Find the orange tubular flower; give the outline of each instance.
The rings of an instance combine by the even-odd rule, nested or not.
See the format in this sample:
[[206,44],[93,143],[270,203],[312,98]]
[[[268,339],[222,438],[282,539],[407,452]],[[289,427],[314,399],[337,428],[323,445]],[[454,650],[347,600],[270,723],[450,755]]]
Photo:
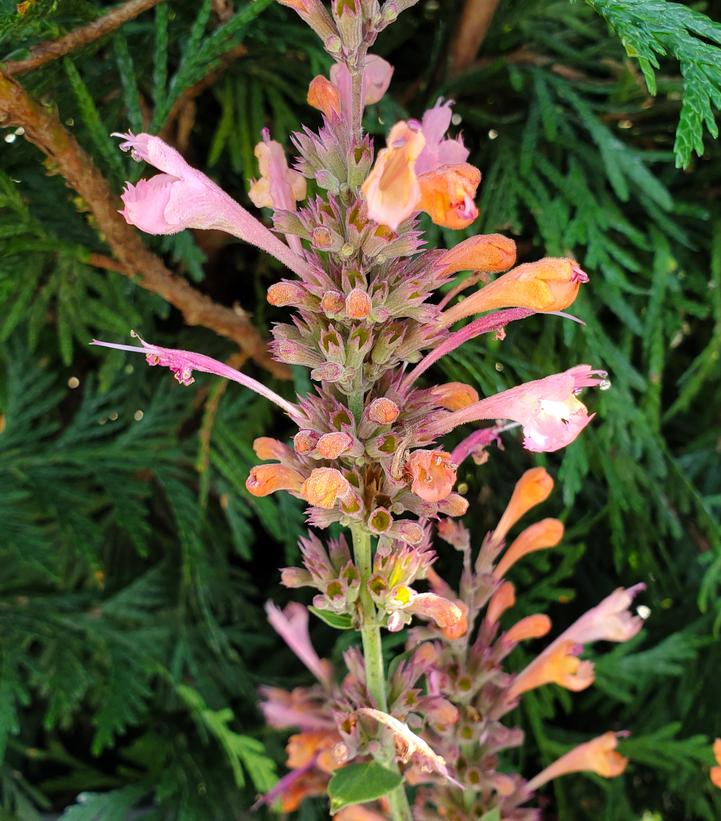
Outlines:
[[418,179],[421,195],[418,209],[427,212],[434,223],[440,226],[456,230],[468,227],[478,216],[478,210],[474,202],[476,190],[481,180],[481,172],[467,162],[452,166],[444,166],[421,175]]
[[563,538],[564,527],[560,520],[547,518],[528,527],[512,542],[493,572],[494,576],[499,579],[504,577],[510,568],[524,556],[532,552],[557,546]]
[[456,480],[456,470],[449,453],[436,450],[416,450],[409,457],[407,466],[412,479],[411,491],[425,501],[432,502],[438,502],[448,497],[451,493]]
[[491,624],[497,623],[504,612],[515,605],[515,589],[513,584],[509,582],[503,582],[493,594],[488,604],[486,614],[486,620]]
[[593,664],[589,661],[579,659],[578,654],[582,651],[583,647],[570,640],[561,640],[553,643],[522,671],[517,676],[508,693],[509,699],[514,699],[524,693],[548,683],[555,683],[574,692],[582,691],[591,685],[595,679]]
[[520,620],[505,633],[504,639],[509,642],[515,643],[529,639],[539,638],[547,635],[552,626],[550,618],[544,614],[534,614]]
[[271,464],[252,467],[246,483],[246,488],[252,495],[260,497],[268,495],[278,490],[286,490],[292,492],[299,492],[303,485],[303,477],[299,472],[279,464]]
[[332,509],[338,500],[349,494],[350,485],[341,472],[333,468],[319,468],[313,470],[300,489],[301,496],[311,505],[327,509]]
[[431,394],[437,402],[439,406],[451,411],[461,410],[480,400],[476,390],[467,384],[459,382],[452,382],[436,386],[431,389]]
[[336,85],[321,74],[313,78],[309,86],[307,97],[307,101],[310,105],[323,113],[326,117],[330,119],[332,115],[339,117],[341,113],[341,107],[340,94]]
[[543,467],[528,469],[521,477],[516,484],[511,498],[493,534],[493,540],[497,543],[504,540],[509,530],[532,508],[543,502],[549,497],[555,482]]
[[516,261],[516,243],[511,239],[499,234],[476,235],[461,242],[449,250],[444,252],[438,264],[444,274],[449,275],[462,271],[480,271],[488,273],[500,273],[508,270]]
[[478,313],[501,308],[524,308],[544,312],[560,311],[570,306],[577,296],[581,283],[589,281],[587,275],[580,269],[575,261],[567,258],[545,258],[536,262],[520,265],[444,312],[440,321],[443,326],[450,326],[458,320]]
[[406,122],[400,121],[392,128],[387,140],[387,147],[379,152],[372,170],[362,186],[362,192],[367,201],[369,217],[379,223],[387,225],[395,231],[401,223],[418,209],[418,203],[421,197],[421,189],[414,168],[416,160],[425,146],[425,139],[421,131],[410,127]]
[[617,777],[623,773],[629,760],[616,751],[619,736],[613,732],[608,732],[603,735],[575,747],[529,781],[528,786],[530,790],[536,790],[549,781],[563,775],[578,772],[593,772],[606,778]]
[[713,752],[718,766],[712,767],[709,774],[712,782],[715,786],[721,789],[721,738],[717,738],[713,745]]

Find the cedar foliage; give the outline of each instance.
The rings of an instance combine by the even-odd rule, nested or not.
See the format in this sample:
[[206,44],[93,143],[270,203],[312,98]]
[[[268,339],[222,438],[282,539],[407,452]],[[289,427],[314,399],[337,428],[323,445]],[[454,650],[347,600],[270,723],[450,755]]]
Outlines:
[[[574,307],[586,327],[551,318],[510,331],[504,343],[483,338],[441,361],[437,374],[492,392],[585,361],[609,370],[613,388],[594,397],[599,420],[564,453],[538,457],[559,477],[559,492],[549,503],[569,527],[564,549],[533,559],[518,578],[527,610],[547,609],[559,627],[621,583],[648,582],[649,628],[634,641],[603,654],[595,688],[575,696],[550,687],[524,701],[523,769],[529,774],[574,742],[614,727],[634,732],[621,748],[633,762],[621,780],[565,778],[549,794],[549,818],[714,819],[721,813],[721,800],[707,781],[711,739],[721,733],[716,691],[721,669],[721,471],[719,437],[721,330],[721,151],[714,141],[721,98],[721,22],[719,4],[654,0],[502,0],[476,63],[457,77],[447,76],[446,62],[459,2],[425,0],[382,37],[376,50],[397,66],[394,94],[369,110],[366,125],[378,136],[398,117],[419,114],[440,95],[454,98],[472,160],[482,171],[480,230],[514,235],[522,258],[573,252],[593,278]],[[54,811],[67,821],[128,818],[241,819],[256,794],[273,784],[284,740],[264,728],[254,703],[257,684],[301,681],[302,672],[265,626],[262,601],[282,598],[275,568],[293,561],[303,510],[287,495],[254,500],[244,489],[254,436],[272,429],[283,438],[283,422],[250,395],[205,378],[186,390],[119,352],[98,354],[86,346],[92,336],[122,341],[131,327],[157,342],[229,357],[233,347],[208,331],[187,329],[163,301],[117,273],[94,267],[92,255],[109,253],[84,204],[14,129],[5,129],[0,174],[0,732],[0,810],[3,818],[29,820]],[[316,121],[303,102],[308,80],[328,67],[314,36],[288,12],[263,0],[236,4],[169,0],[87,47],[21,78],[27,89],[58,113],[115,187],[141,173],[114,147],[110,131],[145,128],[158,133],[173,115],[170,138],[240,200],[254,171],[253,147],[264,125],[283,143],[301,118]],[[219,303],[240,302],[262,331],[275,317],[263,295],[280,271],[249,248],[188,233],[144,241]],[[22,59],[28,47],[98,17],[108,6],[83,0],[16,2],[0,2],[1,59]],[[504,459],[462,469],[478,540],[531,457],[509,441]],[[341,652],[330,629],[316,624],[313,635],[326,654]],[[171,113],[188,88],[202,81],[205,87],[179,118]],[[326,816],[318,801],[298,814],[305,821]],[[452,574],[453,557],[445,554],[441,569]],[[274,381],[280,392],[306,389]]]

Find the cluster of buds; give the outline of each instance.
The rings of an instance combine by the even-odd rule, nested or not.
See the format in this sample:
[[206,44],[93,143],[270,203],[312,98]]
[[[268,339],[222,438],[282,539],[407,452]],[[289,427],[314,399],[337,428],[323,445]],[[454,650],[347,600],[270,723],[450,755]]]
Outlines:
[[[593,418],[577,395],[590,386],[609,387],[604,372],[584,364],[481,398],[474,386],[458,382],[424,385],[420,379],[439,359],[485,333],[502,340],[509,324],[538,313],[564,315],[588,277],[573,258],[549,258],[517,264],[515,242],[498,234],[471,236],[449,250],[424,249],[419,214],[448,229],[468,228],[477,217],[475,195],[481,176],[460,136],[449,136],[453,103],[441,100],[420,118],[395,123],[378,153],[361,128],[364,108],[382,99],[394,69],[370,50],[378,33],[415,0],[332,0],[330,10],[319,0],[281,0],[312,27],[335,62],[328,75],[312,79],[307,101],[321,113],[321,125],[292,135],[297,154],[290,166],[283,147],[265,130],[255,151],[260,171],[249,192],[255,207],[272,209],[272,231],[155,135],[123,133],[121,147],[161,173],[125,188],[123,213],[127,221],[152,234],[171,234],[187,228],[224,230],[272,254],[290,273],[267,289],[269,304],[294,314],[272,328],[271,352],[280,362],[308,367],[314,388],[292,402],[246,374],[201,354],[152,345],[98,344],[144,354],[149,364],[168,367],[181,385],[192,385],[194,371],[216,374],[249,388],[281,408],[297,429],[289,442],[260,436],[253,444],[260,463],[252,468],[245,487],[256,498],[283,490],[305,501],[311,527],[349,527],[353,544],[341,535],[324,542],[313,532],[299,541],[303,566],[282,569],[282,581],[288,588],[314,588],[313,612],[336,626],[361,630],[363,653],[353,646],[343,654],[347,673],[341,676],[316,655],[308,635],[308,611],[300,604],[268,609],[270,622],[318,680],[313,688],[264,688],[262,708],[271,727],[299,730],[288,740],[288,773],[262,801],[292,812],[306,796],[323,795],[334,772],[351,761],[376,760],[418,787],[413,815],[400,787],[372,806],[346,808],[337,816],[345,820],[477,819],[490,810],[511,821],[538,817],[527,804],[549,779],[581,769],[614,776],[625,768],[613,732],[580,746],[528,781],[499,772],[499,753],[522,742],[522,733],[501,723],[525,692],[550,683],[578,691],[593,683],[593,664],[580,656],[586,645],[598,640],[625,641],[642,625],[627,609],[640,587],[616,591],[564,632],[519,673],[511,675],[502,665],[519,642],[543,637],[552,627],[545,613],[500,626],[515,602],[515,588],[505,576],[524,555],[560,544],[564,526],[554,518],[531,524],[507,545],[507,535],[527,510],[548,498],[553,482],[542,468],[525,473],[499,523],[473,556],[470,535],[459,522],[469,503],[455,488],[458,467],[469,456],[481,465],[503,433],[520,428],[525,449],[548,453],[571,444]],[[457,593],[433,571],[435,532],[462,555],[463,572]],[[398,631],[413,622],[408,649],[389,675],[384,674],[380,630]],[[443,448],[443,436],[470,425],[452,451]],[[320,193],[308,199],[308,181]]]

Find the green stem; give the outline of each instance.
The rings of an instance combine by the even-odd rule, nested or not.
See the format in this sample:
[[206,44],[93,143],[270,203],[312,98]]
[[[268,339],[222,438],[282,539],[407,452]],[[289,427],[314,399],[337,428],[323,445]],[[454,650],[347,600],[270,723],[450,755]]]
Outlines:
[[[356,526],[351,528],[355,561],[361,577],[360,591],[361,625],[361,635],[365,665],[367,690],[381,711],[387,712],[388,707],[380,628],[377,618],[377,613],[368,588],[368,582],[371,576],[372,566],[371,538],[369,533],[360,527]],[[392,821],[413,821],[404,787],[401,785],[387,795],[391,808]],[[390,738],[378,757],[385,766],[397,772],[398,768],[395,756],[395,745]]]

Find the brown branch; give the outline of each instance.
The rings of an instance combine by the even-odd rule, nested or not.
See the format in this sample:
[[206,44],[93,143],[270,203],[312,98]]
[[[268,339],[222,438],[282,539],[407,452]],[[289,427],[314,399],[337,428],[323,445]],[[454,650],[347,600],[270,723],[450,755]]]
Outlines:
[[158,4],[162,0],[129,0],[123,4],[114,8],[101,17],[90,23],[75,29],[57,40],[42,42],[30,48],[30,56],[22,60],[10,61],[0,65],[3,71],[10,76],[20,75],[36,69],[48,63],[96,40],[134,18],[146,10]]
[[[242,350],[257,363],[279,377],[289,378],[290,370],[271,358],[259,333],[243,314],[218,304],[194,288],[185,280],[173,274],[156,255],[147,248],[133,228],[129,226],[117,211],[118,202],[105,179],[82,148],[49,108],[41,106],[31,98],[19,83],[0,72],[0,126],[23,126],[26,138],[40,149],[52,162],[54,167],[84,200],[94,215],[97,226],[121,267],[120,271],[146,289],[161,296],[182,313],[186,324],[206,327],[236,342]],[[101,257],[104,268],[114,261]]]
[[454,77],[466,70],[474,61],[490,27],[500,0],[465,0],[463,8],[451,41],[449,56],[449,73]]

